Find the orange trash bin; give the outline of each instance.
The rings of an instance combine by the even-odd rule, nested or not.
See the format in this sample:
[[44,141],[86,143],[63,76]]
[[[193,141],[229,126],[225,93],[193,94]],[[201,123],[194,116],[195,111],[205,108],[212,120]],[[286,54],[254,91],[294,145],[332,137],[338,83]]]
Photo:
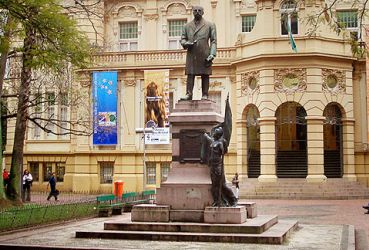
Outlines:
[[124,182],[122,181],[115,181],[114,184],[114,195],[117,197],[121,197],[123,193],[123,188]]

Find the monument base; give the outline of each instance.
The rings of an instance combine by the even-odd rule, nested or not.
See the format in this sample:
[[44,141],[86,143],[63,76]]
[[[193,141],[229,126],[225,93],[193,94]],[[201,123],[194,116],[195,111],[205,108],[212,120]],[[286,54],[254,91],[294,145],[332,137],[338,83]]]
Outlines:
[[157,197],[156,202],[157,204],[170,205],[171,209],[176,210],[202,210],[211,205],[212,199],[210,190],[211,186],[211,182],[209,170],[208,166],[197,163],[195,164],[181,164],[177,162],[173,162],[172,165],[173,165],[167,180],[161,186],[157,191]]
[[205,223],[214,224],[241,224],[245,222],[247,217],[246,208],[243,206],[238,206],[234,207],[207,207],[205,208],[204,217],[204,221]]

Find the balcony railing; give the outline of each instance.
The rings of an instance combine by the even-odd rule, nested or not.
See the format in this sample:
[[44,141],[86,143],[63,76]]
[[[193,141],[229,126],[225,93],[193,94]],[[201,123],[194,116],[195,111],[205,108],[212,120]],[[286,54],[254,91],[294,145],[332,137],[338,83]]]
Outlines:
[[[104,52],[96,54],[93,58],[93,62],[95,67],[124,68],[129,68],[133,67],[138,68],[143,67],[141,68],[156,66],[177,66],[185,64],[186,56],[186,50],[154,50],[152,51],[146,51],[112,52]],[[230,61],[234,56],[235,52],[235,48],[222,48],[217,50],[217,56],[215,60],[215,64],[218,62],[226,63],[230,63]]]

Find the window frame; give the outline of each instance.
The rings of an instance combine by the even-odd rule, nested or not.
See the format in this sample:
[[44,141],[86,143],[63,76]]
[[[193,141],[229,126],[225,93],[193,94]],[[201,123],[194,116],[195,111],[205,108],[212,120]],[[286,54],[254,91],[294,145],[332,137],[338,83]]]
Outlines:
[[[156,162],[146,162],[146,181],[146,185],[156,185],[156,175],[157,177],[156,168]],[[153,170],[151,173],[148,169]]]
[[[248,33],[252,31],[255,25],[256,21],[256,16],[258,15],[254,14],[249,14],[245,15],[242,15],[241,22],[241,32],[244,33]],[[246,28],[249,26],[244,26],[244,19],[244,18],[248,18],[249,17],[253,17],[253,24],[250,30],[248,31],[244,30],[244,27]]]
[[[291,22],[291,32],[294,36],[299,34],[299,17],[298,15],[299,9],[295,0],[287,0],[282,2],[280,9],[281,18],[280,21],[280,32],[281,36],[289,36],[287,27],[285,27],[285,22]],[[291,4],[293,1],[294,7],[292,8],[284,8],[283,9],[284,5]],[[293,18],[294,20],[290,19]]]
[[168,175],[171,168],[171,163],[169,162],[161,162],[160,165],[160,175],[161,183],[167,180]]
[[[181,37],[183,28],[186,24],[187,23],[187,19],[185,18],[181,18],[183,19],[171,19],[167,20],[168,30],[168,40],[167,45],[169,50],[180,49],[182,49],[181,41]],[[173,22],[183,22],[183,25],[181,30],[179,34],[178,32],[178,35],[171,36],[170,34],[171,32],[171,23],[175,23]],[[171,48],[170,44],[172,43],[170,42],[175,42],[176,44],[175,48]]]
[[[361,36],[361,32],[359,27],[358,16],[358,10],[356,9],[338,9],[340,10],[336,10],[336,19],[338,23],[340,23],[344,24],[344,26],[343,28],[350,32],[350,37],[357,41],[360,37]],[[347,27],[347,22],[340,22],[339,18],[339,14],[348,13],[350,12],[356,14],[356,27]],[[356,35],[353,35],[354,34]]]
[[[118,36],[118,50],[123,52],[124,51],[137,51],[138,49],[139,32],[138,29],[138,21],[120,21],[122,22],[118,22],[119,33]],[[136,25],[136,29],[135,36],[133,37],[122,38],[122,26],[126,24],[128,25],[130,24],[134,24]],[[125,44],[127,45],[127,49],[122,49],[122,45]],[[133,48],[133,44],[135,44],[136,48]]]
[[[59,182],[64,182],[64,179],[66,167],[66,163],[64,162],[56,162],[55,165],[56,181]],[[61,176],[59,169],[62,168],[64,168],[62,177]]]
[[[29,169],[32,176],[34,182],[39,182],[40,178],[39,179],[39,174],[40,166],[39,162],[29,162]],[[37,171],[34,169],[37,168]]]
[[[114,175],[114,166],[115,162],[113,161],[100,161],[99,164],[99,174],[100,184],[111,184],[113,183]],[[109,177],[108,174],[110,173],[106,173],[105,170],[106,169],[108,169],[111,168],[111,171],[109,171],[111,174],[110,178],[107,177]]]

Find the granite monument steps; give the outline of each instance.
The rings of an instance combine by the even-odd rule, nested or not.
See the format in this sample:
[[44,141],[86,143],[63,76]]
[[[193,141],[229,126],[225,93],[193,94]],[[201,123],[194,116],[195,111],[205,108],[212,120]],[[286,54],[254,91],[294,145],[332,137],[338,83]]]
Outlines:
[[245,199],[369,199],[369,189],[358,182],[354,181],[349,181],[342,178],[330,178],[322,183],[310,183],[303,179],[287,178],[279,179],[275,182],[258,182],[258,180],[253,178],[243,178],[240,184],[240,198]]
[[76,237],[79,238],[118,239],[143,240],[176,241],[191,241],[214,242],[245,243],[276,244],[282,244],[286,239],[298,226],[297,221],[285,220],[278,221],[278,217],[271,215],[260,215],[241,224],[218,224],[196,223],[187,223],[183,222],[179,223],[171,222],[167,223],[147,222],[131,222],[130,220],[105,223],[104,230],[91,232],[92,231],[76,231]]

